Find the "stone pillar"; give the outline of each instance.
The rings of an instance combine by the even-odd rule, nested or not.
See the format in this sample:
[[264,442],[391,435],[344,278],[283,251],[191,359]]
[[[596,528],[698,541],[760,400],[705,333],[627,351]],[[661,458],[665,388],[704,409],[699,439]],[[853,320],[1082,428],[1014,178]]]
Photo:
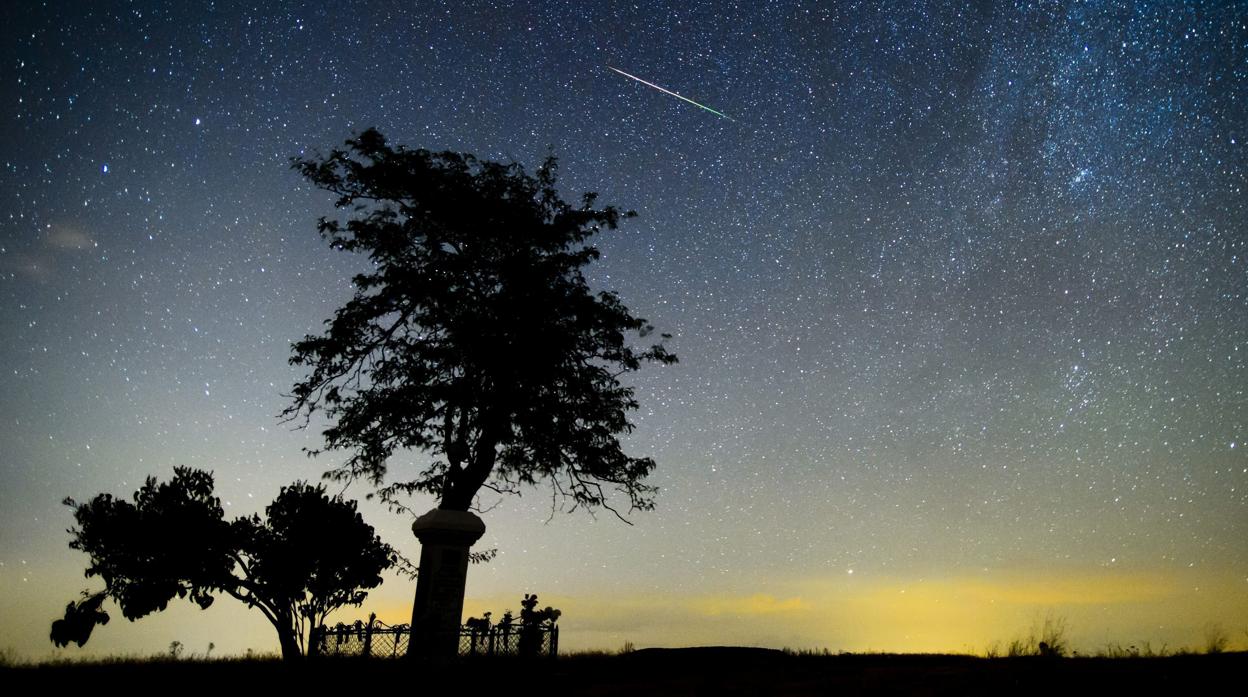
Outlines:
[[422,545],[412,619],[412,632],[408,655],[415,657],[453,657],[457,654],[470,547],[484,534],[485,526],[482,520],[471,512],[434,509],[416,519],[412,530]]

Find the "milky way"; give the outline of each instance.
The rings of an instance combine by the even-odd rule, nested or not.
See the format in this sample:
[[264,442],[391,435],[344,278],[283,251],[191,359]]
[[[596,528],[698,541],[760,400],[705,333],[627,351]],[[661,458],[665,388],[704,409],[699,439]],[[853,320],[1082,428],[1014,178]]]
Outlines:
[[[569,197],[587,191],[640,214],[603,238],[591,277],[672,338],[679,365],[642,370],[630,454],[655,457],[658,510],[619,521],[551,514],[549,489],[536,488],[484,515],[498,559],[470,572],[469,607],[495,608],[531,590],[564,599],[566,640],[577,646],[715,641],[907,650],[959,649],[972,638],[944,634],[866,599],[907,590],[936,602],[980,582],[1004,608],[967,630],[985,643],[1030,611],[1056,605],[1082,623],[1085,640],[1155,638],[1191,643],[1202,622],[1247,622],[1248,540],[1248,159],[1248,10],[1243,3],[753,3],[347,3],[326,1],[261,10],[235,3],[9,3],[4,11],[0,240],[0,540],[1,644],[44,655],[46,623],[83,587],[84,556],[67,548],[65,496],[132,492],[149,473],[166,478],[177,463],[212,469],[231,512],[252,513],[294,478],[314,479],[338,461],[302,455],[319,437],[277,421],[298,372],[287,364],[290,342],[316,330],[348,296],[357,261],[327,248],[314,229],[333,201],[301,180],[288,164],[374,125],[396,143],[533,165],[554,153]],[[160,650],[172,638],[275,649],[262,618],[237,611],[254,635],[238,638],[218,609],[101,628],[98,650]],[[728,122],[603,71],[614,64],[730,113]],[[365,507],[385,538],[415,554],[407,518]],[[400,622],[412,586],[395,577],[373,597]],[[1058,596],[1010,603],[1025,578],[1045,578]],[[611,614],[610,597],[635,597],[635,612]],[[848,610],[817,591],[862,600]]]

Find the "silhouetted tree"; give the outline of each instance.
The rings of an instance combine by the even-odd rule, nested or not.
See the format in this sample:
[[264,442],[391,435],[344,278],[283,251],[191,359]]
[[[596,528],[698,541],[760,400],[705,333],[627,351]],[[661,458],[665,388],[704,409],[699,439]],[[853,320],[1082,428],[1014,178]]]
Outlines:
[[[372,268],[354,277],[355,296],[335,313],[322,336],[308,336],[294,344],[291,364],[311,367],[310,376],[295,385],[286,417],[309,419],[320,410],[332,423],[323,433],[326,449],[351,451],[344,465],[329,476],[370,479],[391,505],[401,493],[422,492],[437,496],[440,509],[469,510],[482,487],[505,493],[546,478],[558,499],[579,506],[608,508],[605,485],[626,495],[631,509],[652,509],[654,488],[643,483],[655,462],[625,455],[617,437],[633,429],[627,413],[637,407],[633,391],[617,379],[648,361],[671,363],[677,359],[660,344],[636,350],[625,340],[631,332],[646,337],[654,328],[631,314],[614,292],[592,293],[581,270],[600,255],[586,240],[603,228],[613,229],[625,214],[613,206],[594,208],[595,194],[585,194],[578,206],[562,201],[556,190],[556,161],[550,157],[532,178],[519,166],[479,160],[469,155],[390,147],[380,133],[370,129],[323,157],[295,160],[293,166],[315,185],[337,195],[336,206],[352,211],[349,221],[321,218],[318,230],[333,248],[367,255]],[[414,478],[384,485],[388,458],[402,448],[428,452],[434,456]]]
[[86,552],[91,558],[85,575],[102,577],[106,589],[68,606],[64,618],[53,623],[52,640],[62,647],[72,640],[83,646],[95,624],[107,623],[108,615],[98,608],[105,597],[113,599],[127,619],[134,620],[165,608],[174,597],[188,598],[204,609],[212,604],[216,592],[223,592],[261,611],[276,629],[285,659],[301,657],[307,629],[323,623],[325,616],[342,605],[360,605],[369,589],[381,584],[381,572],[395,563],[396,555],[359,516],[355,502],[327,496],[323,487],[299,482],[283,488],[261,517],[257,515],[226,521],[219,499],[213,496],[213,474],[188,468],[176,468],[172,480],[163,484],[149,477],[131,502],[102,493],[82,505],[66,498],[79,527],[71,529],[70,547]]
[[[312,628],[322,625],[329,614],[345,605],[360,606],[367,596],[366,590],[382,583],[381,572],[395,564],[395,552],[378,537],[357,511],[355,502],[327,496],[323,486],[297,482],[285,488],[266,509],[266,520],[257,516],[236,521],[242,543],[236,559],[244,575],[235,590],[225,589],[232,595],[263,611],[283,637],[283,653],[293,650],[297,656]],[[299,647],[286,645],[292,638],[299,642]]]

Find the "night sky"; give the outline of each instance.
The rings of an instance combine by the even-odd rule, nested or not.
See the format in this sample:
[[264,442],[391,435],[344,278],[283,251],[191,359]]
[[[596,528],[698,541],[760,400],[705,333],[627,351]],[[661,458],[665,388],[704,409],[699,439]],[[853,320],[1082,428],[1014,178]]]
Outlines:
[[[31,657],[52,654],[47,627],[79,591],[102,583],[81,577],[87,557],[68,548],[66,496],[130,495],[149,474],[167,478],[180,463],[213,470],[229,515],[257,512],[293,479],[316,479],[346,456],[305,457],[321,438],[278,421],[301,370],[287,365],[291,342],[313,331],[348,297],[361,260],[329,249],[314,228],[333,200],[289,170],[290,158],[326,151],[369,126],[401,144],[535,166],[554,153],[568,198],[588,190],[639,215],[603,237],[590,280],[673,337],[680,364],[635,373],[639,409],[627,452],[656,459],[657,510],[629,517],[552,514],[549,488],[533,488],[484,515],[496,560],[470,569],[466,612],[514,610],[526,591],[561,609],[565,649],[725,643],[841,650],[977,651],[1025,632],[1039,617],[1064,618],[1081,651],[1111,643],[1198,646],[1213,622],[1248,647],[1248,4],[1228,2],[808,3],[345,3],[4,3],[0,85],[0,647]],[[186,603],[131,625],[117,611],[80,654],[160,652],[177,639],[193,652],[277,651],[276,635],[261,615],[226,597],[204,613]],[[393,575],[363,606],[335,616],[408,620],[414,583]],[[362,509],[386,540],[417,557],[409,520],[370,503]],[[725,119],[609,70],[611,65],[728,115]],[[392,459],[392,473],[412,472],[418,453]]]

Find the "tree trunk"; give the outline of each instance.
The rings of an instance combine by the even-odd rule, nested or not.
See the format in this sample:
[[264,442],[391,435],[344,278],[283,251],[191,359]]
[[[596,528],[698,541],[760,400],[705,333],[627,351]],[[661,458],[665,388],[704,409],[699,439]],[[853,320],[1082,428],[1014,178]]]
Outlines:
[[310,659],[318,658],[319,654],[322,632],[325,628],[323,625],[323,617],[320,623],[313,621],[308,633],[308,640],[306,653],[306,657]]
[[495,417],[490,417],[477,440],[467,466],[457,472],[450,478],[449,485],[443,491],[439,507],[444,510],[465,511],[469,510],[478,492],[489,477],[494,467],[497,457],[496,449],[502,429]]
[[283,660],[289,662],[297,662],[302,660],[303,654],[292,626],[277,627]]

